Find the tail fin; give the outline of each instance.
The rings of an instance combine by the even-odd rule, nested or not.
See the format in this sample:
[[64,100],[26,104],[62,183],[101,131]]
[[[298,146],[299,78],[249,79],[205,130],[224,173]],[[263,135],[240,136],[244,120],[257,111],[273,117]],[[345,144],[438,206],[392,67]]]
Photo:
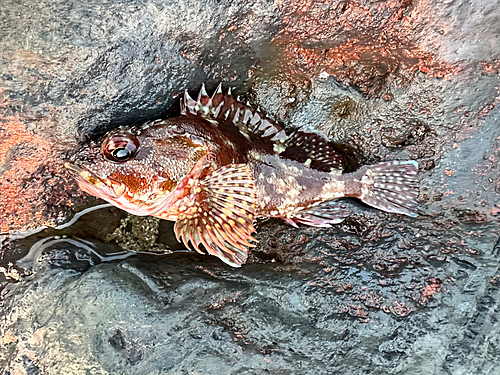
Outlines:
[[376,208],[389,212],[404,214],[413,217],[417,216],[419,190],[418,165],[417,161],[392,161],[378,164],[367,167],[365,172],[361,179],[362,187],[362,194],[359,198],[365,203]]

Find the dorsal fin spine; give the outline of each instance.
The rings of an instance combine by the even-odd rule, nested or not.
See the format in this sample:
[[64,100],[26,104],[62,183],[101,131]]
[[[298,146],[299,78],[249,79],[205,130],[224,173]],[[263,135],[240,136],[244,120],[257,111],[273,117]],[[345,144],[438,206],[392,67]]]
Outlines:
[[275,141],[284,142],[287,138],[286,132],[283,130],[281,130],[270,140]]
[[233,123],[235,123],[235,125],[238,121],[239,120],[240,108],[237,108],[235,114],[233,118]]
[[270,127],[264,132],[262,136],[265,137],[271,136],[272,135],[276,133],[277,131],[277,129],[273,126]]
[[216,124],[218,120],[223,120],[232,121],[235,126],[239,128],[241,133],[248,138],[253,133],[258,136],[265,137],[272,137],[271,141],[277,141],[281,143],[287,138],[285,131],[266,118],[264,113],[260,112],[251,108],[248,101],[246,105],[234,99],[231,95],[231,89],[229,88],[225,96],[223,92],[222,84],[219,84],[211,97],[207,93],[205,84],[202,84],[196,101],[190,96],[187,90],[184,93],[184,97],[181,101],[181,115],[191,114],[204,117],[212,117],[206,119]]
[[243,119],[243,123],[246,124],[247,124],[250,119],[252,115],[252,112],[247,108],[245,111],[244,117]]
[[250,125],[255,125],[261,121],[261,116],[256,112],[255,112],[251,120],[250,121]]
[[265,131],[268,127],[272,127],[272,124],[268,121],[265,119],[264,119],[260,121],[260,124],[257,129],[259,131]]
[[187,116],[186,107],[186,106],[184,98],[180,101],[180,111],[181,115],[185,116],[186,114]]
[[220,112],[220,111],[224,104],[224,101],[222,101],[215,110],[214,113],[214,117],[217,118]]
[[198,98],[198,102],[202,103],[201,102],[201,100],[203,97],[207,97],[208,99],[208,95],[206,91],[205,84],[203,83],[201,88],[199,92]]
[[196,102],[192,99],[187,90],[185,90],[184,95],[184,104],[191,114],[197,114],[196,106]]

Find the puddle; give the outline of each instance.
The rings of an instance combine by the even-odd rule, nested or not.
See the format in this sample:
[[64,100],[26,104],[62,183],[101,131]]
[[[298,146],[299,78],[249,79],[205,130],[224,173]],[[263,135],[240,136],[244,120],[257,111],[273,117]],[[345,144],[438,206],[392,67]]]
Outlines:
[[21,280],[22,275],[30,275],[46,268],[69,268],[82,271],[101,263],[121,260],[140,254],[155,256],[164,256],[175,251],[182,251],[182,245],[177,242],[173,236],[173,223],[165,222],[161,224],[162,232],[160,236],[160,221],[150,217],[137,217],[131,216],[109,204],[101,204],[83,210],[75,214],[71,220],[53,228],[43,227],[24,233],[14,233],[9,236],[5,236],[1,245],[2,257],[0,265],[3,274],[0,278],[1,282]]

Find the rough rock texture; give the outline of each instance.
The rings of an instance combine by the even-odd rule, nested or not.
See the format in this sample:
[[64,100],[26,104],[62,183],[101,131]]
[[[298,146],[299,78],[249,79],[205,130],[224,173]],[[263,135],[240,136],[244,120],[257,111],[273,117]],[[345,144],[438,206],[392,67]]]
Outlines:
[[[499,245],[500,147],[499,104],[500,12],[494,2],[480,1],[278,1],[274,2],[156,1],[73,2],[50,0],[3,1],[0,7],[0,205],[1,259],[0,370],[5,374],[404,374],[497,374],[500,367],[499,345],[500,279]],[[138,123],[175,112],[179,93],[185,88],[196,90],[203,81],[211,88],[221,80],[291,129],[306,124],[332,140],[349,145],[344,154],[350,168],[383,160],[412,158],[419,161],[422,185],[420,217],[410,218],[384,213],[346,199],[354,213],[343,223],[331,229],[293,228],[275,219],[257,223],[259,244],[243,269],[232,269],[213,258],[185,252],[129,257],[118,250],[157,251],[179,247],[172,238],[171,223],[129,217],[114,208],[92,212],[65,230],[47,229],[20,240],[13,232],[65,221],[75,205],[80,209],[97,201],[80,193],[62,167],[63,160],[81,144],[119,125]]]

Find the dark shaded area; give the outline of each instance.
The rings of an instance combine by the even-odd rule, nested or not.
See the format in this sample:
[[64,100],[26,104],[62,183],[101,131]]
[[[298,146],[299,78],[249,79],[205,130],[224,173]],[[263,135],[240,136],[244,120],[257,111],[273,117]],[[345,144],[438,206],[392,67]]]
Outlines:
[[[500,179],[499,74],[500,14],[496,3],[452,1],[323,1],[301,2],[122,1],[74,3],[52,0],[3,1],[0,10],[0,266],[0,372],[7,374],[215,374],[497,374],[499,366],[499,297]],[[88,214],[68,228],[42,230],[29,236],[17,235],[14,231],[66,222],[73,213],[99,202],[81,193],[61,165],[80,145],[119,125],[132,125],[178,112],[177,101],[184,88],[196,92],[203,81],[210,93],[220,81],[291,130],[306,126],[328,138],[343,156],[348,168],[394,159],[417,159],[421,174],[420,217],[409,218],[377,211],[351,199],[344,200],[353,213],[341,224],[330,229],[294,228],[274,219],[257,222],[259,244],[251,253],[247,266],[233,270],[216,259],[184,251],[172,235],[172,223],[130,216],[109,207]]]

